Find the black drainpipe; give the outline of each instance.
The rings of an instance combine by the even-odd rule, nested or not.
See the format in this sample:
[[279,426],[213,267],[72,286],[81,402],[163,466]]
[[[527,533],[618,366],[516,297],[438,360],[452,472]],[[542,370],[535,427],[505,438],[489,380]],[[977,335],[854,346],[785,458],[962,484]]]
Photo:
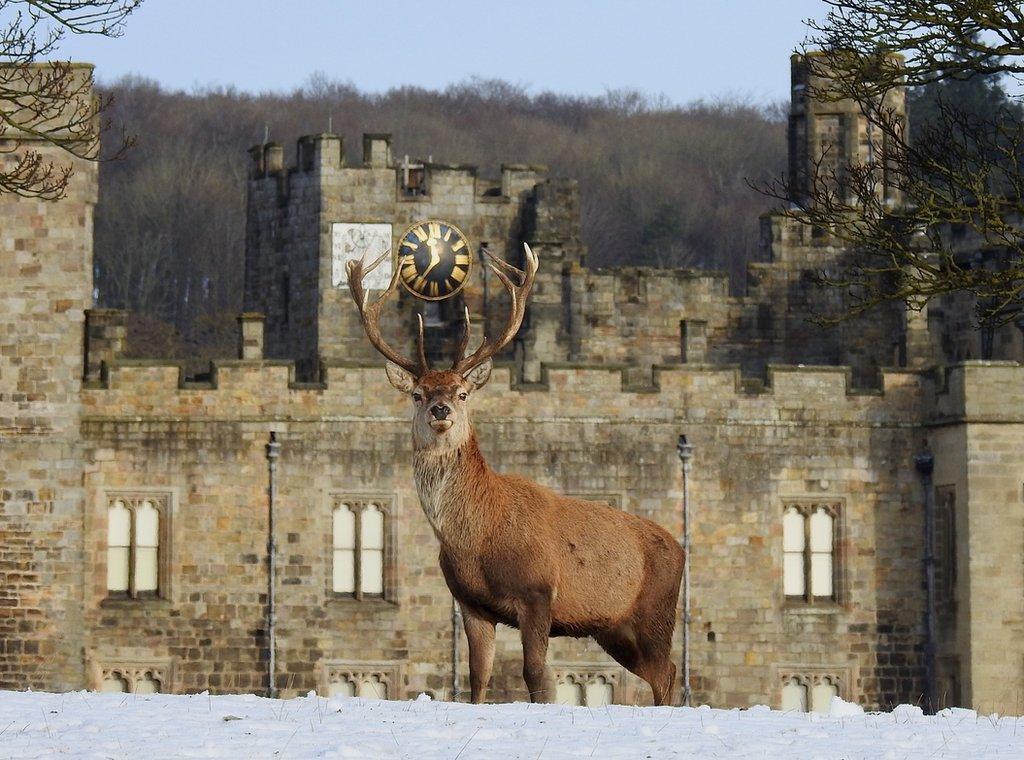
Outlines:
[[926,713],[934,713],[937,709],[936,652],[935,619],[935,520],[933,485],[934,455],[927,449],[914,456],[914,464],[920,478],[924,497],[924,555],[923,559],[926,590],[925,629],[926,636],[924,657],[925,709]]

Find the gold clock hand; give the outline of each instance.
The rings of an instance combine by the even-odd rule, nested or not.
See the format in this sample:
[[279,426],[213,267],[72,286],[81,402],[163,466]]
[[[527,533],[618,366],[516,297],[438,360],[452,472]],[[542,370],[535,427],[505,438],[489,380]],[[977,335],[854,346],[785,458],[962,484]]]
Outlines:
[[440,263],[440,256],[436,249],[437,243],[438,241],[431,239],[428,243],[431,259],[430,263],[421,276],[424,277],[436,266]]

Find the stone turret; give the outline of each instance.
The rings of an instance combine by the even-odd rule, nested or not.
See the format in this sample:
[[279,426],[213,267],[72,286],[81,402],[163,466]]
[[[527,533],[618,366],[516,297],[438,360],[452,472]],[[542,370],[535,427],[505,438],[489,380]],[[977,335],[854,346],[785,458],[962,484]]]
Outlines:
[[[393,159],[390,134],[364,134],[360,164],[347,165],[341,137],[324,133],[298,139],[295,166],[286,168],[282,147],[272,143],[253,147],[248,200],[245,289],[245,310],[266,315],[265,348],[267,359],[293,359],[299,376],[315,377],[322,362],[376,362],[380,359],[367,341],[349,296],[344,263],[360,251],[370,258],[393,247],[409,223],[437,217],[453,222],[465,232],[475,248],[473,272],[463,296],[448,303],[427,305],[401,292],[385,315],[383,329],[396,344],[411,344],[417,312],[425,316],[429,352],[439,358],[451,350],[456,321],[461,320],[463,302],[485,326],[504,318],[504,302],[496,282],[484,283],[479,249],[483,247],[514,264],[521,263],[524,218],[532,236],[551,249],[545,259],[545,272],[553,273],[552,294],[560,294],[561,259],[580,261],[576,185],[547,185],[544,166],[503,166],[500,183],[479,179],[476,166]],[[390,279],[390,261],[386,261],[369,287],[374,298]],[[559,203],[570,201],[576,205],[559,210]]]
[[[876,125],[871,124],[863,114],[858,104],[850,99],[833,99],[827,96],[830,82],[821,53],[795,54],[791,57],[791,103],[788,132],[789,154],[789,171],[795,201],[802,202],[809,196],[813,178],[836,177],[841,184],[844,167],[852,164],[878,162],[888,149],[887,140]],[[905,91],[901,86],[886,93],[882,105],[892,117],[906,125]],[[886,204],[895,205],[900,201],[897,189],[881,181],[878,190]]]
[[[97,193],[97,167],[48,144],[13,131],[5,132],[4,150],[13,149],[15,157],[29,150],[40,152],[44,161],[74,168],[64,199],[52,201],[21,197],[7,192],[0,194],[0,216],[4,221],[4,252],[0,264],[4,286],[0,295],[0,560],[0,689],[79,689],[84,681],[82,595],[84,449],[81,436],[81,387],[86,369],[83,354],[85,312],[92,299],[92,222]],[[71,67],[71,75],[91,83],[92,65],[80,64]],[[91,101],[91,88],[84,86],[79,97]]]

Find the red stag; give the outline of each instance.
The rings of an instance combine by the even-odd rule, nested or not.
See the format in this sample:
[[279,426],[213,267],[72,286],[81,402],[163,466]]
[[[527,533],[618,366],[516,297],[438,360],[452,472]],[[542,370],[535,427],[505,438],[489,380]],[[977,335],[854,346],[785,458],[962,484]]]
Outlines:
[[369,341],[386,359],[386,373],[393,386],[411,397],[414,411],[412,425],[415,482],[422,508],[440,543],[440,565],[449,588],[461,607],[469,646],[471,701],[483,702],[493,666],[496,623],[520,628],[523,653],[523,676],[533,702],[552,701],[555,695],[554,679],[545,661],[550,636],[593,637],[612,658],[652,686],[655,705],[668,703],[677,671],[670,654],[683,561],[683,550],[667,531],[653,522],[600,503],[563,496],[522,476],[495,473],[483,458],[469,415],[469,398],[489,380],[493,356],[513,339],[520,327],[539,261],[527,245],[525,273],[492,255],[489,265],[509,293],[512,308],[507,326],[495,342],[485,338],[475,352],[464,356],[469,339],[469,311],[456,360],[451,370],[430,370],[424,354],[422,318],[419,327],[418,357],[414,360],[402,357],[380,336],[379,319],[384,302],[398,288],[398,270],[380,299],[368,304],[362,279],[385,259],[387,253],[368,267],[357,261],[348,262],[348,281]]

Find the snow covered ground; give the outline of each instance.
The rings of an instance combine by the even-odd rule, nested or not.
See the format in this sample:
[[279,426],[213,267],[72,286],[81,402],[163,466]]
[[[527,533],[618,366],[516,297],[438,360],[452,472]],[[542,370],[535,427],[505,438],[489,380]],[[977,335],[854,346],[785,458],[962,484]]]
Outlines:
[[891,713],[864,715],[859,708],[835,699],[831,715],[782,713],[763,707],[742,710],[612,707],[596,709],[522,704],[479,706],[429,701],[392,702],[311,696],[285,701],[249,696],[126,695],[79,692],[64,694],[0,692],[0,758],[147,758],[239,758],[502,758],[752,758],[902,760],[906,758],[1024,758],[1024,722],[1019,718],[978,715],[968,710],[948,710],[927,718],[915,707],[901,706]]

